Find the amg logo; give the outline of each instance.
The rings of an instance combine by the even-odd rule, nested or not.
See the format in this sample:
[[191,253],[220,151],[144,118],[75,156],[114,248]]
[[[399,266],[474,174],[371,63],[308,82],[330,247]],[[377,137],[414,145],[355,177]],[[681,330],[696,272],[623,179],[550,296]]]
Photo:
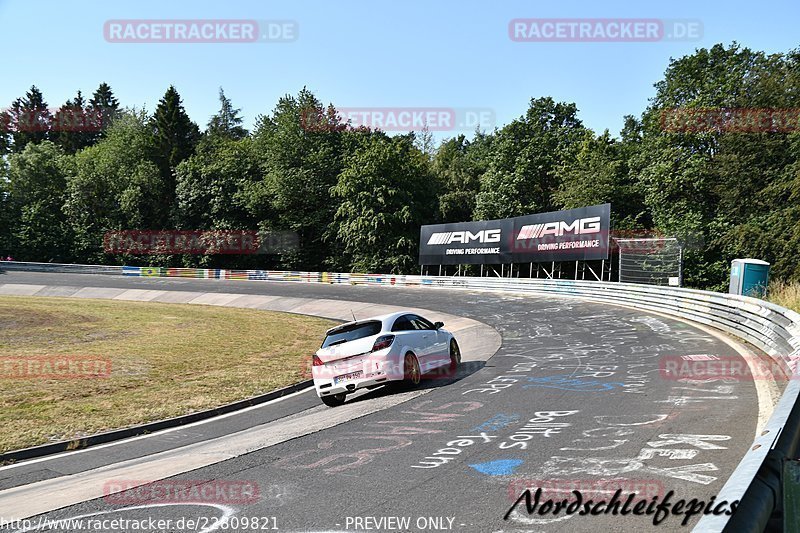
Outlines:
[[536,239],[550,235],[558,237],[568,234],[582,235],[596,233],[600,232],[600,216],[574,220],[571,224],[564,221],[550,222],[542,224],[525,225],[520,230],[516,240],[532,239]]
[[429,245],[447,245],[455,242],[464,244],[476,241],[483,243],[495,243],[500,242],[501,236],[501,229],[491,229],[489,230],[481,230],[475,233],[468,231],[442,232],[432,234],[427,243]]

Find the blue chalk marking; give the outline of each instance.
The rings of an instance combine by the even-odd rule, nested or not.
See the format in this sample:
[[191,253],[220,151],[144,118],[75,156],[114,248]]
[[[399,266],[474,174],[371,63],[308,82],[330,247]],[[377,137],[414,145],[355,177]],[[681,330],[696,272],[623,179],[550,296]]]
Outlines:
[[623,382],[604,382],[597,380],[587,380],[555,375],[557,376],[537,377],[529,377],[528,380],[532,384],[524,385],[523,388],[538,387],[551,388],[568,391],[585,392],[594,392],[611,390],[615,388],[624,386]]
[[493,476],[513,475],[515,469],[520,466],[523,462],[522,460],[514,459],[503,459],[482,463],[468,465],[472,468],[481,473]]
[[507,414],[499,413],[497,414],[476,427],[472,428],[472,431],[483,432],[488,432],[497,431],[517,422],[520,418],[520,414]]

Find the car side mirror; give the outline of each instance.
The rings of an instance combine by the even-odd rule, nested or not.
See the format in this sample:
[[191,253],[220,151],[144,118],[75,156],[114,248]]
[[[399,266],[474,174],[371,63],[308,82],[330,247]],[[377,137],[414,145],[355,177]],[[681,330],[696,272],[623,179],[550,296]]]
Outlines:
[[444,327],[444,323],[439,321],[434,323],[434,328],[437,330],[443,327]]

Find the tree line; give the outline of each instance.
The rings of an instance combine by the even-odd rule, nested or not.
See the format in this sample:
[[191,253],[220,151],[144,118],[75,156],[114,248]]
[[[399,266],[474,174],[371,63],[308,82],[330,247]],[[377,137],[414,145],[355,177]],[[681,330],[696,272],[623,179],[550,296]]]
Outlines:
[[[280,98],[272,112],[258,116],[253,131],[245,130],[241,113],[220,89],[220,108],[202,130],[186,113],[177,90],[170,86],[152,114],[142,109],[122,108],[108,85],[102,83],[87,101],[80,92],[51,114],[41,91],[34,86],[0,115],[0,254],[19,260],[113,264],[415,273],[420,224],[501,218],[610,202],[614,230],[675,236],[686,242],[685,283],[696,288],[724,288],[731,258],[756,257],[772,262],[774,278],[800,281],[800,137],[797,111],[800,107],[800,49],[772,55],[735,44],[714,46],[670,61],[646,109],[639,116],[627,115],[619,135],[594,132],[581,122],[576,104],[545,97],[531,98],[523,115],[494,131],[454,136],[435,146],[428,131],[391,135],[375,129],[347,127],[338,120],[334,104],[326,105],[308,89]],[[104,253],[103,236],[110,230],[167,229],[289,230],[299,234],[299,249],[279,255],[198,255],[123,256]],[[745,127],[732,125],[743,116],[734,110],[768,110]],[[781,110],[779,125],[769,110]]]

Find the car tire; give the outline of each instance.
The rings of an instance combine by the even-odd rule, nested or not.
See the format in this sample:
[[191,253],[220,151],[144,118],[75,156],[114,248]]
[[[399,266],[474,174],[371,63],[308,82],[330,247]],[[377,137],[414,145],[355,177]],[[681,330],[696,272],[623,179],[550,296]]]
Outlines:
[[460,349],[455,339],[451,339],[450,344],[450,365],[449,369],[451,373],[455,373],[460,365],[461,363],[461,354]]
[[404,372],[403,385],[410,387],[415,387],[419,385],[421,380],[421,372],[419,362],[417,358],[413,353],[410,352],[405,355],[403,371]]
[[346,396],[343,392],[338,394],[330,395],[320,397],[322,403],[329,407],[336,407],[342,405],[345,401]]

